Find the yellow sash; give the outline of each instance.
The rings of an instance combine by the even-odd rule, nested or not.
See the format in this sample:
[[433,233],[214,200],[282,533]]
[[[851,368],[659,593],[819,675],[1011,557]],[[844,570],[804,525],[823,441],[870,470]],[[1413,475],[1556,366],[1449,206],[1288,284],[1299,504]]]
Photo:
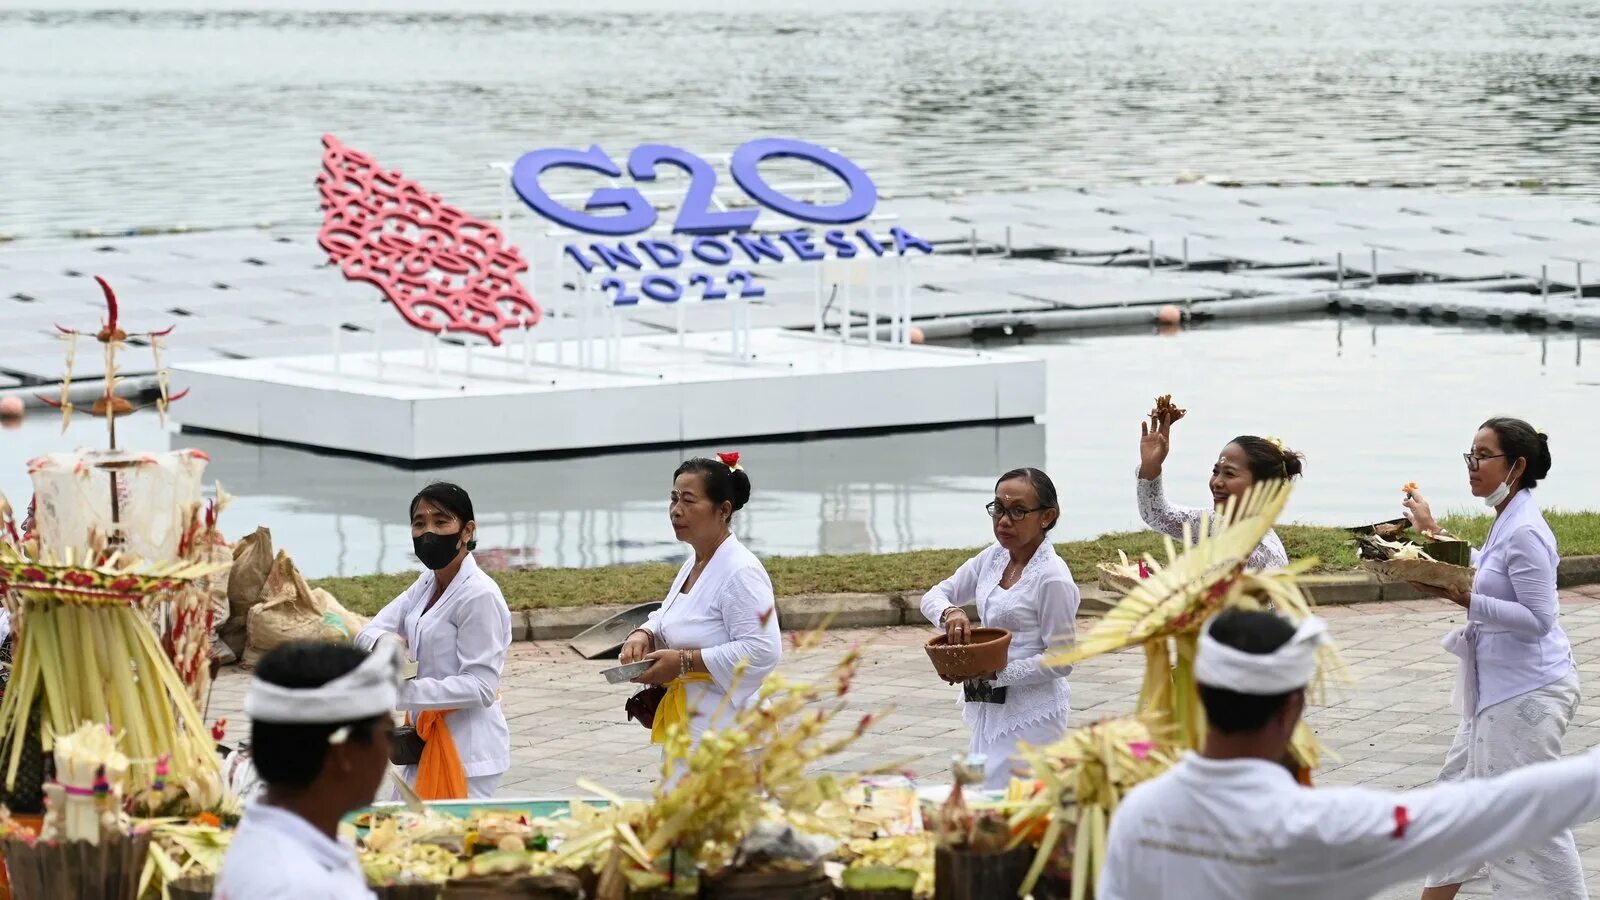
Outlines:
[[676,723],[688,729],[690,719],[687,703],[687,693],[685,685],[691,683],[710,683],[714,680],[706,673],[691,673],[671,681],[667,686],[667,693],[657,708],[652,725],[652,743],[657,744],[665,743],[669,728]]

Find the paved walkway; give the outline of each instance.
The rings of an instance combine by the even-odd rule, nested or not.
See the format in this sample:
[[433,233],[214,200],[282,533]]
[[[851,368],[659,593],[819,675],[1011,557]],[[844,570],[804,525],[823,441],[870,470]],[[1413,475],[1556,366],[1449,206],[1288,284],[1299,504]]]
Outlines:
[[[1464,618],[1461,610],[1440,600],[1324,608],[1354,680],[1326,706],[1311,709],[1308,719],[1325,744],[1341,756],[1318,773],[1318,782],[1402,789],[1425,785],[1433,780],[1459,721],[1448,705],[1455,661],[1438,646],[1441,636]],[[640,795],[649,789],[659,759],[641,728],[626,721],[621,708],[631,688],[606,684],[597,674],[608,662],[582,660],[560,643],[521,643],[513,646],[502,686],[504,706],[511,725],[513,764],[500,790],[503,796],[567,795],[581,776],[624,794]],[[958,717],[954,692],[935,679],[920,645],[929,633],[917,627],[833,632],[814,653],[786,655],[782,670],[797,678],[827,671],[843,649],[860,641],[868,653],[847,703],[865,713],[894,707],[892,714],[829,768],[857,770],[901,759],[918,777],[942,781],[951,756],[965,748],[967,737]],[[1125,652],[1083,664],[1071,675],[1073,715],[1078,723],[1130,711],[1144,670],[1140,654]],[[1585,689],[1600,682],[1600,585],[1563,593],[1563,626],[1571,639]],[[240,709],[248,674],[234,668],[222,674],[214,693],[210,714],[229,718],[229,738],[237,740],[248,732]],[[1600,702],[1586,697],[1566,740],[1568,754],[1600,745]],[[1600,824],[1581,827],[1577,834],[1593,893],[1600,894]],[[1384,900],[1416,897],[1420,889],[1412,885],[1385,893]]]

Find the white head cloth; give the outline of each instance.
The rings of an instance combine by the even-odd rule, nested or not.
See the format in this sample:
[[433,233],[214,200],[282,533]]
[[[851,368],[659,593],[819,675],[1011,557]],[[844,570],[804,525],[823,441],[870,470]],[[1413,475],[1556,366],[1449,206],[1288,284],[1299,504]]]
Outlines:
[[394,642],[380,641],[357,668],[323,685],[313,688],[289,688],[269,683],[257,678],[252,680],[245,702],[245,712],[253,720],[278,724],[327,724],[357,721],[389,713],[396,707],[401,681],[401,672]]
[[1195,678],[1199,684],[1249,695],[1270,696],[1289,693],[1308,686],[1316,673],[1318,648],[1326,639],[1325,621],[1315,616],[1308,616],[1288,641],[1272,653],[1262,654],[1247,653],[1225,645],[1212,638],[1210,632],[1214,619],[1208,622],[1199,639]]

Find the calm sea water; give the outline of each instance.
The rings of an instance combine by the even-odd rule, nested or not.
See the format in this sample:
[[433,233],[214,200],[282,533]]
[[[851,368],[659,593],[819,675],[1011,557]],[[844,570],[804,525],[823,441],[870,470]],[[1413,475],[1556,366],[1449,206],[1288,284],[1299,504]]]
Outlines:
[[838,146],[887,186],[907,192],[1173,178],[1183,171],[1252,183],[1399,182],[1450,185],[1537,183],[1556,190],[1600,191],[1600,4],[1587,0],[914,0],[460,0],[0,0],[0,233],[28,235],[150,226],[230,226],[314,218],[320,134],[333,132],[471,210],[494,211],[500,181],[486,166],[540,146],[602,144],[616,156],[642,141],[674,142],[709,156],[756,135],[781,134]]
[[[1600,7],[1591,0],[990,0],[680,0],[342,0],[48,0],[0,0],[0,233],[28,236],[141,227],[225,227],[314,219],[320,135],[331,131],[473,211],[497,210],[503,181],[488,166],[536,147],[603,145],[617,157],[644,140],[676,143],[710,156],[757,135],[784,134],[838,147],[899,193],[1170,180],[1185,172],[1255,184],[1349,182],[1433,184],[1453,189],[1509,184],[1600,195]],[[1446,505],[1468,505],[1458,454],[1481,419],[1500,411],[1528,416],[1552,433],[1557,463],[1543,503],[1600,507],[1600,437],[1600,378],[1577,336],[1322,319],[1034,341],[1021,348],[1049,360],[1050,411],[1040,424],[745,447],[757,495],[739,521],[741,534],[762,553],[860,552],[980,544],[988,534],[981,508],[999,470],[1042,462],[1063,489],[1063,538],[1137,526],[1131,481],[1139,416],[1156,393],[1175,392],[1192,411],[1175,440],[1170,491],[1178,501],[1203,502],[1205,474],[1219,446],[1237,432],[1271,432],[1310,456],[1290,517],[1337,525],[1392,515],[1397,484],[1418,480]],[[232,441],[172,434],[144,415],[124,424],[128,446],[201,446],[237,502],[227,518],[235,534],[266,523],[312,576],[410,567],[405,500],[430,477],[458,478],[477,496],[487,561],[497,565],[593,565],[677,557],[664,514],[671,468],[694,447],[566,460],[461,466],[427,473]],[[103,439],[87,419],[62,436],[52,418],[36,416],[0,435],[0,489],[25,502],[27,457]]]
[[[1138,332],[1031,341],[1018,348],[1048,360],[1048,408],[1041,424],[740,446],[756,489],[750,506],[736,519],[740,536],[760,553],[875,552],[983,544],[989,535],[984,507],[998,473],[1018,465],[1043,465],[1058,484],[1065,514],[1057,533],[1063,540],[1141,526],[1133,502],[1139,421],[1155,394],[1171,392],[1191,413],[1178,427],[1168,468],[1168,493],[1175,503],[1207,503],[1206,477],[1221,445],[1240,432],[1273,434],[1308,456],[1306,475],[1290,504],[1288,519],[1335,525],[1359,524],[1397,515],[1399,485],[1417,480],[1441,508],[1474,509],[1460,456],[1483,418],[1502,413],[1524,416],[1549,432],[1556,465],[1538,500],[1547,506],[1600,508],[1600,418],[1600,347],[1575,335],[1399,324],[1386,317],[1300,320],[1206,327],[1167,335]],[[485,561],[491,565],[583,566],[682,558],[665,516],[672,470],[683,457],[729,447],[694,447],[567,459],[465,465],[425,472],[211,437],[164,433],[143,413],[121,426],[128,447],[201,447],[214,458],[207,474],[238,497],[223,521],[231,536],[265,523],[311,577],[413,568],[405,509],[414,490],[435,477],[461,481],[475,497]],[[103,442],[103,425],[80,416],[65,436],[54,416],[34,415],[18,429],[0,432],[0,489],[20,506],[30,493],[23,461],[33,454]]]

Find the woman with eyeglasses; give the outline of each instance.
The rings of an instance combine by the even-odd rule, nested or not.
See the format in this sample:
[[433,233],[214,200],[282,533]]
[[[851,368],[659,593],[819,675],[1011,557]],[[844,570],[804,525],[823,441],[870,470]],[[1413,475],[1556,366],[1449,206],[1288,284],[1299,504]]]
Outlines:
[[[1187,530],[1191,540],[1198,540],[1200,525],[1212,510],[1172,506],[1165,498],[1161,471],[1169,452],[1171,428],[1183,412],[1159,406],[1141,427],[1140,456],[1136,494],[1140,518],[1152,529],[1181,540]],[[1220,508],[1232,497],[1240,497],[1257,482],[1296,479],[1302,472],[1304,456],[1285,447],[1277,438],[1240,435],[1224,446],[1212,470],[1208,486],[1215,508]],[[1269,531],[1246,561],[1247,568],[1259,570],[1288,565],[1288,556],[1281,540],[1274,531]]]
[[[1460,658],[1456,691],[1451,699],[1463,716],[1438,778],[1441,783],[1501,774],[1515,768],[1561,757],[1563,738],[1580,701],[1579,681],[1568,639],[1559,622],[1556,541],[1533,496],[1533,489],[1548,475],[1552,462],[1547,436],[1519,418],[1494,418],[1482,423],[1465,458],[1470,491],[1496,512],[1494,523],[1483,548],[1471,551],[1476,573],[1470,594],[1417,584],[1419,590],[1452,601],[1467,610],[1467,623],[1446,636],[1445,647]],[[1586,898],[1584,871],[1570,829],[1537,845],[1499,859],[1477,861],[1428,876],[1423,900],[1447,900],[1456,896],[1461,884],[1487,866],[1495,897]],[[1403,505],[1417,530],[1430,535],[1445,535],[1422,495],[1412,490]]]
[[1067,678],[1072,667],[1049,668],[1043,661],[1050,644],[1073,638],[1080,596],[1069,569],[1046,537],[1060,517],[1055,486],[1045,473],[1032,467],[1005,472],[996,483],[993,501],[986,506],[996,543],[962,565],[952,576],[929,590],[921,600],[921,610],[931,623],[944,630],[951,644],[968,644],[975,626],[962,607],[975,604],[982,625],[1008,629],[1012,634],[1006,667],[987,677],[966,682],[963,687],[963,718],[970,730],[969,752],[986,756],[986,789],[1006,788],[1014,768],[1024,764],[1016,752],[1019,742],[1039,746],[1058,740],[1067,730],[1070,694]]

